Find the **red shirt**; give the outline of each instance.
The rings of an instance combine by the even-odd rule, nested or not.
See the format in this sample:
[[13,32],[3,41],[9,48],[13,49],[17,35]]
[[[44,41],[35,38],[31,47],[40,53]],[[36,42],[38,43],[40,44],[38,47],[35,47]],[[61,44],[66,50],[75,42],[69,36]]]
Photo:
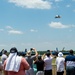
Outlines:
[[[25,70],[28,70],[30,67],[28,63],[25,58],[22,57],[22,58],[19,71],[17,72],[9,71],[5,71],[4,69],[4,73],[6,74],[4,75],[25,75]],[[4,68],[5,69],[6,63],[7,59],[4,63]]]

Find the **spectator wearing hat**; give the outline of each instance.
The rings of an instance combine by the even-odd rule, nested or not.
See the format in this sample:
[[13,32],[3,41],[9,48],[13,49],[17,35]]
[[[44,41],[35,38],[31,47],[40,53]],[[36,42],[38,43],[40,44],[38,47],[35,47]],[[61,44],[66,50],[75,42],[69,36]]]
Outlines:
[[65,63],[66,75],[75,75],[75,60],[74,51],[71,49],[69,52],[70,54],[66,56],[65,61]]
[[[26,75],[35,75],[35,73],[33,67],[33,62],[36,58],[38,55],[37,50],[35,48],[31,48],[27,53],[27,56],[25,57],[30,66],[30,69],[28,70],[26,70]],[[33,49],[34,53],[35,51],[35,55],[31,54]]]
[[58,56],[56,59],[56,63],[57,71],[57,75],[63,75],[64,71],[64,67],[65,57],[64,59],[63,54],[64,53],[60,52],[59,51]]
[[25,72],[26,69],[27,71],[30,67],[28,63],[24,57],[16,55],[18,54],[17,48],[15,47],[14,47],[10,49],[10,53],[7,59],[5,60],[4,65],[4,75],[26,75]]

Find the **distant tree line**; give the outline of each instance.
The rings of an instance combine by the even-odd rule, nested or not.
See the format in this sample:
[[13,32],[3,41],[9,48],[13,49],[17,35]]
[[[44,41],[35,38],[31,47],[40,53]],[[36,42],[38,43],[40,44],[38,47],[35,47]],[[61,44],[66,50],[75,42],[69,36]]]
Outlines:
[[[69,50],[65,50],[64,49],[60,51],[65,55],[68,55],[69,54]],[[46,53],[46,51],[37,51],[39,55],[42,55]],[[23,54],[26,54],[26,52],[25,51],[19,51],[19,53],[23,53]],[[4,49],[1,50],[1,52],[0,52],[0,57],[2,54],[3,53]],[[51,51],[56,53],[57,51],[56,50],[55,51]],[[75,55],[75,50],[73,50]],[[8,52],[8,55],[9,55],[9,52]],[[33,52],[34,55],[35,53]],[[59,51],[58,51],[59,52]]]

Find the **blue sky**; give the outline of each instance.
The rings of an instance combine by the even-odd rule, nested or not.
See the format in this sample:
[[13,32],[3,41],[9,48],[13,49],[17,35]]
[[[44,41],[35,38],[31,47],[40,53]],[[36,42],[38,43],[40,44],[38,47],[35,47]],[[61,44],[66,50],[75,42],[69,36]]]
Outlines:
[[[28,50],[32,47],[36,48],[38,50],[46,50],[50,49],[51,50],[55,50],[57,46],[59,50],[63,50],[62,49],[64,46],[66,50],[72,49],[75,50],[75,0],[0,0],[0,50],[5,49],[9,51],[11,47],[15,47],[14,46],[20,51],[23,51],[26,47]],[[55,15],[59,15],[62,17],[60,18],[55,18]]]

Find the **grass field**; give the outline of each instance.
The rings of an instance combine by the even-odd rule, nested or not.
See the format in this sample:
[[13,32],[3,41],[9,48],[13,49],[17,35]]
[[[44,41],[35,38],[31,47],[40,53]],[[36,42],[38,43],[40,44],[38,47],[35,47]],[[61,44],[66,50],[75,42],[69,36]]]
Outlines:
[[[57,75],[56,72],[56,65],[53,65],[52,70],[52,75]],[[64,69],[64,75],[66,75],[66,71]]]

